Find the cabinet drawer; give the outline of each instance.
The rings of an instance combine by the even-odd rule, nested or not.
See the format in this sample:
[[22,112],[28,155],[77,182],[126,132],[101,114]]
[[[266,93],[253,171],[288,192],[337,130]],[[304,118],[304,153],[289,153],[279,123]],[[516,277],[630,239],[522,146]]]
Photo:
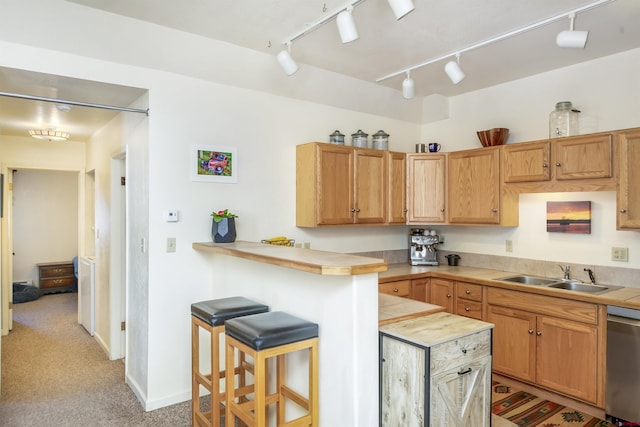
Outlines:
[[403,281],[399,281],[381,284],[379,284],[379,292],[392,295],[403,297],[407,297],[410,295],[411,281],[409,280],[405,280]]
[[72,264],[67,266],[57,266],[39,267],[40,274],[40,278],[44,278],[66,276],[74,276],[74,268]]
[[457,297],[469,300],[478,301],[482,301],[482,297],[483,285],[472,284],[463,282],[456,282],[456,291]]
[[473,334],[464,336],[457,339],[445,342],[432,347],[431,350],[431,360],[430,364],[432,376],[448,370],[453,366],[459,366],[470,362],[491,354],[491,330],[485,330]]
[[458,299],[456,305],[456,314],[467,317],[472,318],[479,320],[482,320],[482,303],[477,301],[473,301],[461,299]]
[[40,280],[40,288],[43,289],[60,287],[64,287],[73,286],[75,283],[75,276],[66,277],[50,278]]

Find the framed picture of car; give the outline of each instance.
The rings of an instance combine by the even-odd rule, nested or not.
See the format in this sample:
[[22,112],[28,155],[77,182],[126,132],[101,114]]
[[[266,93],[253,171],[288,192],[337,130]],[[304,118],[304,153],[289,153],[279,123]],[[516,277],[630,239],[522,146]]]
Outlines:
[[208,145],[194,145],[190,146],[189,168],[192,181],[228,183],[237,183],[238,179],[238,159],[237,148],[231,147]]

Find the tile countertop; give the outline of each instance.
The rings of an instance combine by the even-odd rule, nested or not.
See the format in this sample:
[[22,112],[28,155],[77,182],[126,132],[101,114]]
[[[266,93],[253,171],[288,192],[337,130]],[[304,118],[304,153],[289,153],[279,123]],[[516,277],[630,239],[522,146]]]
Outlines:
[[498,281],[498,278],[520,274],[527,274],[505,271],[459,266],[413,266],[403,263],[401,264],[389,264],[387,271],[379,272],[379,283],[384,283],[396,281],[428,277],[432,277],[476,283],[506,289],[524,291],[532,293],[600,304],[616,306],[640,310],[640,288],[634,288],[624,287],[598,294],[594,294],[551,288],[544,286],[529,285]]

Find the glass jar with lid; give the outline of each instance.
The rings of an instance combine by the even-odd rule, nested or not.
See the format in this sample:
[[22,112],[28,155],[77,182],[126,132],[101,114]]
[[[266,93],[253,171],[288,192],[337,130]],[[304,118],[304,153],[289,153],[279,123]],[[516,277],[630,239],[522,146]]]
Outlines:
[[379,130],[379,131],[372,135],[372,145],[374,149],[381,150],[388,150],[388,142],[389,134],[385,133],[383,130]]
[[579,121],[578,120],[580,111],[573,107],[572,102],[566,101],[556,103],[556,109],[550,113],[549,120],[549,138],[555,138],[576,135],[578,134]]
[[354,147],[363,148],[368,148],[368,134],[363,132],[362,130],[358,130],[357,132],[351,135],[352,137],[352,144]]
[[340,132],[339,130],[335,130],[330,136],[329,140],[331,144],[344,145],[344,139],[345,135]]

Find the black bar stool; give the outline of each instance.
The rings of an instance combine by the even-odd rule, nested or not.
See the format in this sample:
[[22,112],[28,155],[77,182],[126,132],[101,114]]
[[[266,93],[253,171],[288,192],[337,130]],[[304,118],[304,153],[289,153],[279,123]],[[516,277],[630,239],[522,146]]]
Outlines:
[[[231,297],[198,302],[191,305],[192,331],[192,426],[221,427],[221,416],[225,414],[221,405],[226,399],[224,390],[220,390],[220,380],[226,377],[225,369],[220,370],[220,334],[224,333],[226,321],[233,318],[260,313],[268,312],[269,307],[243,297]],[[200,372],[200,348],[199,331],[200,327],[210,333],[211,339],[211,365],[209,374]],[[200,403],[200,385],[210,392],[210,411],[203,412]],[[252,371],[252,367],[241,358],[237,367],[233,363],[230,369],[234,374],[246,371]],[[245,374],[239,377],[244,378]]]
[[[228,371],[234,368],[234,357],[236,349],[240,355],[252,357],[254,363],[253,384],[247,386],[239,381],[237,385],[230,381],[226,381],[226,418],[228,427],[235,425],[236,418],[248,426],[255,427],[265,427],[268,422],[268,409],[270,405],[277,404],[276,419],[276,426],[318,426],[318,325],[283,312],[276,311],[237,318],[227,321],[225,329],[226,351],[226,367]],[[305,397],[286,385],[286,355],[299,350],[308,350],[308,393]],[[286,422],[285,411],[287,401],[291,401],[306,410],[306,414],[293,420]],[[276,390],[270,393],[269,385],[268,359],[276,357]],[[253,393],[252,401],[246,396]]]

